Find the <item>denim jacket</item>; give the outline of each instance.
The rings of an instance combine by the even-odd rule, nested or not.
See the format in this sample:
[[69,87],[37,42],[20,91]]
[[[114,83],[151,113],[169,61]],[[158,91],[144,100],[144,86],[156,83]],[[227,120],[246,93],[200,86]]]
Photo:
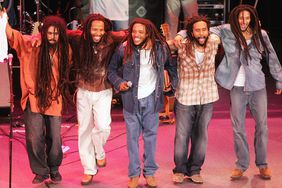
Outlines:
[[[249,57],[247,62],[244,56],[243,51],[238,49],[238,45],[234,35],[231,30],[230,24],[225,24],[215,27],[213,27],[209,30],[214,33],[220,37],[225,51],[225,55],[222,61],[218,67],[216,71],[216,79],[219,84],[224,88],[231,90],[233,86],[240,67],[243,64],[245,71],[245,84],[244,91],[254,91],[259,90],[265,88],[265,76],[263,72],[261,63],[262,55],[258,51],[252,41],[248,46],[251,59]],[[262,30],[262,35],[267,47],[269,50],[269,54],[267,59],[267,63],[269,67],[271,74],[276,81],[276,89],[282,89],[282,69],[276,53],[265,30]]]
[[[138,100],[137,96],[138,90],[138,84],[140,72],[140,54],[138,49],[136,48],[133,49],[133,57],[123,61],[126,43],[121,44],[112,57],[111,61],[108,68],[108,78],[113,85],[116,90],[118,90],[121,83],[125,81],[132,81],[132,86],[127,91],[121,92],[122,99],[123,103],[123,108],[127,111],[131,113],[136,113],[138,109]],[[155,91],[155,112],[160,111],[163,107],[163,102],[164,94],[163,96],[164,78],[164,68],[168,71],[172,87],[175,88],[177,84],[177,68],[171,59],[170,52],[168,48],[164,44],[163,46],[158,40],[156,45],[157,51],[157,79]]]

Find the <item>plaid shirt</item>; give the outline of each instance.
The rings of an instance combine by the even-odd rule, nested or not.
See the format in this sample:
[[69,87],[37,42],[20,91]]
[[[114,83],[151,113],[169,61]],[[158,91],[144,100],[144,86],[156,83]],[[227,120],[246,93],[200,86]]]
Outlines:
[[[192,56],[187,56],[186,49],[186,44],[178,50],[178,69],[179,79],[178,86],[176,90],[176,98],[181,104],[186,105],[198,105],[210,103],[215,101],[219,99],[218,91],[214,76],[215,76],[215,56],[217,52],[218,44],[210,38],[207,42],[206,47],[204,51],[204,57],[203,61],[199,65],[195,61],[195,53],[192,53]],[[195,51],[194,45],[191,50]]]

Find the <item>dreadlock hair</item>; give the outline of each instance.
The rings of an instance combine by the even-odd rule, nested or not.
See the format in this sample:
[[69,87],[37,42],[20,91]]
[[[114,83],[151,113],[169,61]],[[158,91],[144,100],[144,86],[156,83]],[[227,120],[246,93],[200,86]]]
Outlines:
[[188,56],[192,56],[192,46],[195,40],[195,36],[194,38],[192,34],[193,32],[193,27],[195,23],[202,21],[206,23],[207,24],[207,28],[209,31],[210,26],[210,22],[207,18],[206,16],[192,16],[194,17],[187,18],[185,21],[186,26],[185,27],[187,31],[187,36],[188,42],[186,46],[186,52]]
[[[94,48],[95,44],[92,38],[91,32],[91,26],[93,21],[100,21],[104,22],[104,27],[105,33],[103,37],[102,35],[101,41],[98,43],[107,43],[108,37],[107,33],[112,30],[112,25],[111,21],[100,14],[90,14],[85,20],[83,24],[83,29],[80,41],[80,56],[76,66],[77,72],[85,81],[92,81],[95,68],[98,66],[104,66],[99,61],[99,53],[95,53],[95,52]],[[102,62],[102,63],[106,63],[107,62]]]
[[[251,29],[253,33],[252,41],[253,41],[259,53],[265,56],[269,53],[269,51],[263,39],[262,33],[261,32],[261,28],[259,20],[257,11],[254,7],[250,5],[242,4],[243,5],[239,5],[232,10],[229,16],[229,21],[231,28],[232,31],[237,41],[237,45],[241,51],[241,44],[243,47],[243,49],[246,60],[249,58],[247,57],[251,58],[248,47],[247,43],[241,31],[238,19],[239,17],[240,12],[244,11],[248,11],[250,13],[251,19],[249,26]],[[261,51],[261,46],[260,46],[261,44],[263,48]]]
[[[131,23],[128,30],[129,30],[128,33],[129,33],[126,39],[127,43],[125,50],[124,60],[123,64],[128,58],[132,58],[132,55],[135,47],[132,36],[133,26],[138,23],[144,25],[146,29],[147,39],[145,39],[145,43],[148,38],[150,40],[152,45],[152,49],[150,52],[150,60],[155,68],[157,68],[156,64],[157,48],[156,41],[159,41],[167,47],[167,48],[169,52],[169,48],[164,37],[160,34],[156,27],[150,20],[141,18],[135,18]],[[141,48],[144,46],[138,46]]]
[[[43,20],[43,24],[41,32],[41,36],[42,42],[39,54],[39,59],[37,71],[36,84],[36,90],[35,94],[38,99],[38,107],[41,112],[45,112],[47,108],[51,105],[52,101],[57,100],[60,95],[62,95],[64,100],[67,96],[65,88],[68,79],[69,61],[69,47],[66,32],[66,25],[65,21],[61,18],[56,16],[48,16]],[[55,78],[52,72],[52,62],[50,58],[49,52],[50,46],[49,42],[47,38],[47,32],[50,26],[54,26],[58,30],[59,34],[59,38],[57,46],[58,50],[58,58],[59,56],[58,69],[59,73],[58,84],[54,86]]]

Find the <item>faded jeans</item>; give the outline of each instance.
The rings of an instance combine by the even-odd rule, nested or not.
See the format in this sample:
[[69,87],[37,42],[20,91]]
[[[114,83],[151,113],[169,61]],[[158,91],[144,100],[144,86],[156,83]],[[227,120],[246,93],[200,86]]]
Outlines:
[[154,102],[154,92],[149,96],[138,100],[138,112],[135,114],[130,113],[125,110],[123,110],[124,117],[126,125],[127,137],[127,146],[129,158],[128,175],[129,177],[133,177],[140,176],[141,172],[140,162],[139,155],[139,139],[141,132],[144,143],[144,152],[143,157],[144,165],[143,174],[145,177],[154,175],[158,167],[155,160],[156,145],[158,122],[159,124],[158,113],[153,110],[155,109]]
[[[213,108],[213,103],[211,103],[200,105],[193,105],[189,106],[180,104],[177,100],[175,105],[176,125],[176,129],[174,145],[174,157],[175,167],[173,170],[174,173],[183,173],[190,176],[195,174],[199,174],[202,166],[204,162],[205,158],[206,151],[208,139],[208,125],[212,116]],[[191,140],[191,144],[189,158],[188,155],[188,148],[190,139]]]
[[249,149],[246,136],[245,124],[246,112],[246,108],[248,104],[252,115],[255,121],[255,136],[254,140],[255,154],[256,154],[255,159],[256,166],[259,168],[263,168],[267,166],[266,158],[268,137],[267,118],[267,96],[265,88],[261,90],[249,92],[245,91],[243,87],[233,87],[230,92],[231,102],[231,118],[233,130],[234,142],[234,146],[235,152],[237,159],[236,163],[236,167],[244,171],[249,167],[250,158],[249,155]]

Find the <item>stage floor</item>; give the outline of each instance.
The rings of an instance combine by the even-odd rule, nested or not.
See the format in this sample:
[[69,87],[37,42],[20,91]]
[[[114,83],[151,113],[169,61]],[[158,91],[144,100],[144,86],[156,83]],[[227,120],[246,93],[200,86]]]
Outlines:
[[[246,128],[249,145],[251,162],[249,169],[245,172],[244,177],[236,181],[230,181],[230,172],[234,168],[235,156],[233,150],[233,141],[232,130],[229,115],[229,99],[228,92],[220,88],[220,100],[215,103],[214,114],[209,127],[209,138],[206,159],[201,172],[204,179],[204,184],[200,185],[196,185],[189,181],[176,185],[171,181],[172,171],[174,167],[173,158],[173,147],[175,128],[175,124],[160,124],[158,132],[156,159],[159,166],[156,176],[160,188],[188,187],[217,188],[280,188],[282,184],[282,128],[281,124],[282,118],[282,95],[278,96],[273,94],[274,90],[273,84],[270,84],[268,91],[269,113],[268,124],[269,132],[268,155],[269,166],[273,172],[272,180],[261,180],[258,175],[259,172],[254,163],[254,122],[249,113],[247,115]],[[83,172],[79,157],[77,143],[77,136],[78,128],[74,118],[67,116],[63,124],[61,132],[65,151],[63,162],[60,168],[63,179],[61,183],[57,184],[51,184],[48,181],[39,185],[32,185],[31,182],[34,176],[31,172],[29,165],[25,148],[24,129],[19,127],[13,129],[14,137],[12,141],[12,188],[33,187],[76,188],[81,187],[80,182]],[[112,113],[112,129],[110,137],[105,147],[107,158],[107,167],[99,169],[99,173],[93,178],[93,183],[86,187],[105,188],[114,188],[127,187],[127,169],[128,161],[126,145],[126,135],[125,126],[123,121],[121,108],[114,107]],[[9,123],[2,123],[0,126],[0,141],[1,145],[0,154],[0,188],[9,187]],[[146,187],[144,178],[142,176],[139,183],[139,188]],[[140,158],[143,150],[143,142],[140,137]]]

